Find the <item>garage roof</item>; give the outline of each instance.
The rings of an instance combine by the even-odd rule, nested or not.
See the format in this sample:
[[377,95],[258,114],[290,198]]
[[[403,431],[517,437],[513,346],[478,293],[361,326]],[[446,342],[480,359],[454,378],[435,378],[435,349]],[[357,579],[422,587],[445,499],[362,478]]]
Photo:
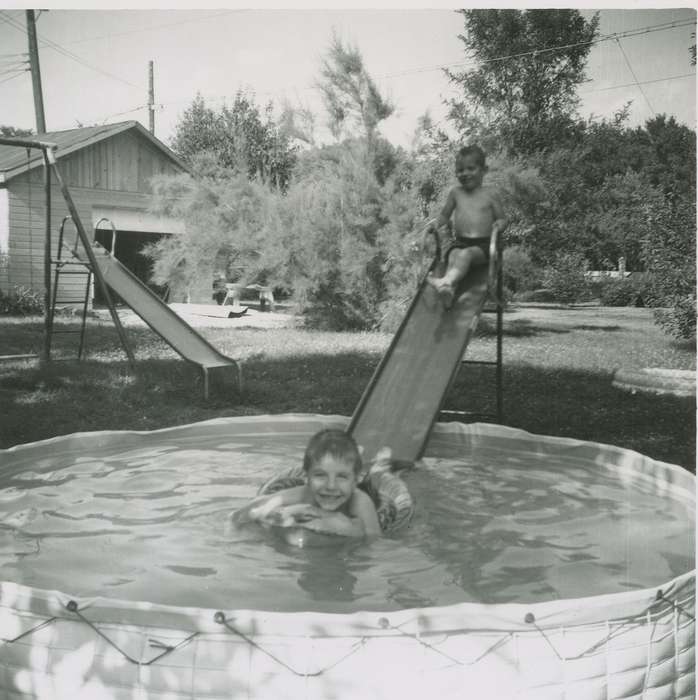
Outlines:
[[[56,144],[57,148],[55,152],[57,160],[76,151],[125,131],[133,129],[146,138],[158,149],[182,169],[186,171],[187,167],[166,145],[154,136],[138,122],[134,120],[111,124],[44,133],[31,136],[27,140],[37,140]],[[40,150],[14,146],[0,145],[0,182],[6,182],[12,178],[24,172],[43,165],[43,156]]]

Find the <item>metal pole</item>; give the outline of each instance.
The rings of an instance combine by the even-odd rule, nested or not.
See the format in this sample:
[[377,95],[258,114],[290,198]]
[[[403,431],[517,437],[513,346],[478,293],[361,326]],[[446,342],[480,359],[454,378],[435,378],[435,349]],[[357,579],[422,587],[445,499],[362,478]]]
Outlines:
[[500,249],[499,254],[499,261],[497,279],[497,307],[496,330],[497,335],[496,358],[496,402],[497,420],[500,425],[503,421],[503,316],[503,273],[502,254]]
[[46,129],[44,109],[37,40],[35,22],[34,10],[26,10],[26,19],[28,40],[29,56],[33,90],[36,124],[38,133],[46,133]]
[[45,199],[45,235],[44,258],[44,336],[43,361],[47,363],[50,359],[50,339],[52,323],[51,312],[51,250],[52,246],[51,235],[51,177],[50,164],[46,149],[43,152],[43,159]]
[[154,96],[154,79],[153,62],[152,59],[149,63],[149,87],[148,98],[149,120],[149,129],[151,134],[155,135]]
[[50,161],[53,166],[55,175],[72,218],[77,230],[94,275],[97,280],[103,293],[122,345],[126,353],[132,369],[135,363],[135,357],[130,347],[107,286],[97,262],[90,242],[85,231],[71,195],[63,181],[56,164],[54,151],[50,149],[48,156]]

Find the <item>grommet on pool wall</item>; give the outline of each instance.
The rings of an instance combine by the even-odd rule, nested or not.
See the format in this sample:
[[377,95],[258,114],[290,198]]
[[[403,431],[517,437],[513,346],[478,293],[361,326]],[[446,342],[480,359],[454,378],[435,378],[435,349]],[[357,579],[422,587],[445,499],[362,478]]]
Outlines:
[[[459,588],[444,586],[445,568],[404,567],[414,579],[438,580],[451,604],[433,604],[438,598],[407,586],[383,607],[366,604],[365,587],[357,587],[353,612],[326,609],[278,611],[285,601],[273,599],[283,581],[260,575],[256,581],[270,580],[270,605],[250,606],[248,589],[220,573],[219,562],[200,561],[183,546],[180,568],[195,567],[197,602],[186,607],[149,600],[106,597],[103,590],[124,591],[122,585],[80,589],[91,547],[75,548],[75,588],[60,584],[36,586],[11,581],[0,582],[0,699],[114,700],[127,697],[226,700],[234,696],[255,700],[355,700],[460,700],[472,687],[477,697],[515,700],[578,698],[604,700],[640,696],[657,700],[695,700],[695,563],[665,577],[663,569],[648,582],[594,595],[587,593],[588,579],[576,578],[578,556],[569,567],[579,597],[565,596],[536,580],[532,586],[543,591],[539,599],[518,595],[492,603],[474,602],[466,580]],[[196,445],[204,443],[227,469],[240,446],[249,447],[250,498],[257,487],[259,456],[268,453],[283,457],[300,454],[311,435],[326,427],[346,429],[349,419],[339,416],[278,415],[225,418],[153,432],[108,431],[76,434],[0,451],[4,472],[12,475],[14,491],[22,473],[51,474],[49,504],[57,502],[56,455],[69,454],[81,475],[97,454],[128,455],[129,468],[147,474],[150,493],[131,488],[140,498],[163,492],[149,471],[151,455],[166,453],[189,469]],[[582,486],[613,478],[662,500],[670,513],[695,512],[695,476],[685,470],[618,447],[564,438],[544,437],[494,424],[436,424],[424,454],[430,470],[463,454],[463,462],[479,465],[494,454],[498,479],[502,468],[527,470],[525,457],[548,461],[559,483],[572,484],[582,468],[590,474]],[[386,553],[385,565],[415,531],[426,528],[423,512],[429,505],[415,487],[429,473],[426,467],[403,479],[420,503],[411,532],[357,547]],[[509,574],[499,568],[509,555],[507,539],[499,561],[487,560],[489,580]],[[205,599],[217,575],[228,588],[223,599]],[[502,518],[511,518],[515,496],[500,493]],[[216,482],[206,496],[221,510],[222,482]],[[135,588],[156,596],[160,591],[146,579]],[[539,533],[551,527],[542,506]],[[344,592],[343,570],[330,582]],[[96,513],[94,504],[85,500],[84,513]],[[461,484],[449,471],[448,488]],[[55,580],[70,573],[56,567]],[[161,640],[150,653],[148,639]],[[298,559],[316,554],[300,549]],[[548,567],[558,576],[559,560]],[[0,529],[9,541],[16,533]],[[585,505],[583,517],[596,513]],[[22,525],[22,538],[33,530]],[[44,524],[35,531],[46,536]]]

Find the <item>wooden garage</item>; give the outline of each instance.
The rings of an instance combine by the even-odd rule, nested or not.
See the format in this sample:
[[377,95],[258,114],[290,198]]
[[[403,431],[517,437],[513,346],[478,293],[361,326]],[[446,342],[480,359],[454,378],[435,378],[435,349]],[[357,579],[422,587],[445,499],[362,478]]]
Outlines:
[[[99,220],[108,219],[117,229],[116,257],[144,282],[149,283],[150,263],[142,254],[143,247],[165,235],[179,235],[185,230],[183,222],[153,214],[150,210],[152,202],[151,178],[156,174],[173,175],[187,170],[173,152],[135,120],[113,124],[40,134],[31,138],[57,144],[56,159],[62,176],[70,191],[86,231],[90,234]],[[44,282],[45,195],[41,151],[0,145],[0,290],[7,292],[19,286],[43,292]],[[54,257],[61,223],[68,211],[58,186],[53,181],[51,191],[51,226]],[[76,298],[84,296],[85,278],[75,276],[62,282],[61,297],[70,296],[73,286]],[[103,221],[96,239],[111,249],[111,226]],[[66,225],[66,240],[71,246],[75,239],[75,229],[69,221]]]

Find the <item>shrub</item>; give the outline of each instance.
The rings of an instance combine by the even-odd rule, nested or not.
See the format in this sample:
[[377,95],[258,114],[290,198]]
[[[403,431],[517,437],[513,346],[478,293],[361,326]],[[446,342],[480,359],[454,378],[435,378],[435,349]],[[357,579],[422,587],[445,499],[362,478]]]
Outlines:
[[540,287],[543,275],[541,269],[533,263],[529,255],[521,246],[515,245],[505,249],[503,257],[503,275],[505,288],[513,294],[535,290]]
[[44,308],[43,293],[36,291],[24,286],[14,286],[9,293],[5,293],[0,290],[0,315],[20,316],[43,314]]
[[601,304],[605,306],[620,307],[635,306],[639,296],[639,291],[636,285],[631,278],[605,278],[600,285],[599,296]]
[[654,309],[654,318],[656,323],[667,333],[677,339],[690,339],[696,337],[696,315],[697,311],[695,294],[688,294],[673,299],[671,308],[667,309]]
[[551,293],[554,300],[560,303],[569,304],[585,300],[590,298],[590,289],[585,274],[587,267],[587,260],[580,253],[559,253],[552,264],[543,270],[543,286]]
[[544,303],[554,303],[556,300],[553,294],[548,289],[538,289],[517,293],[515,296],[515,301],[519,302]]
[[696,202],[690,199],[675,201],[671,211],[663,216],[651,218],[652,232],[643,241],[642,256],[645,267],[651,275],[651,283],[647,286],[646,297],[648,305],[656,308],[654,318],[664,331],[676,338],[685,339],[694,337],[696,330]]

